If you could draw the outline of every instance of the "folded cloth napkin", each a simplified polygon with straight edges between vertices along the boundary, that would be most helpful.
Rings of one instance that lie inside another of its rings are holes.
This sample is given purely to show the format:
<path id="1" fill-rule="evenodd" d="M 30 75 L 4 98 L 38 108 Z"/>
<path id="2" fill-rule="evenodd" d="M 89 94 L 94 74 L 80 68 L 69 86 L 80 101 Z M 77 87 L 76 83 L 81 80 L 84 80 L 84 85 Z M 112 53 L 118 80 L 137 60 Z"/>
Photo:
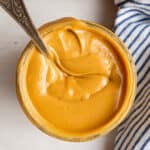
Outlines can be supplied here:
<path id="1" fill-rule="evenodd" d="M 122 39 L 128 48 L 135 62 L 138 76 L 137 81 L 137 93 L 134 104 L 131 111 L 128 116 L 120 125 L 117 130 L 117 135 L 115 141 L 115 150 L 150 150 L 150 0 L 116 0 L 115 2 L 119 8 L 116 20 L 114 29 L 116 34 Z"/>

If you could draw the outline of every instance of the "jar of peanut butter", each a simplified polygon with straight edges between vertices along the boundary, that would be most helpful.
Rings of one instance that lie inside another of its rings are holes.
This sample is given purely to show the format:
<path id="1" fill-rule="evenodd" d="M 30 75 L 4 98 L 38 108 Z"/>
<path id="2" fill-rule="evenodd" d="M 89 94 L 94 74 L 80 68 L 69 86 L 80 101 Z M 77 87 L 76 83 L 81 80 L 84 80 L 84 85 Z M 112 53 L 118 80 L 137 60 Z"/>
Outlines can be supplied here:
<path id="1" fill-rule="evenodd" d="M 134 101 L 136 90 L 136 76 L 135 67 L 131 57 L 127 49 L 118 37 L 113 33 L 104 27 L 97 24 L 72 18 L 64 18 L 59 20 L 49 23 L 41 27 L 40 30 L 42 37 L 49 49 L 53 49 L 59 57 L 62 66 L 71 72 L 82 74 L 78 76 L 69 75 L 63 72 L 54 62 L 52 64 L 53 59 L 50 61 L 43 56 L 36 48 L 32 42 L 29 43 L 23 52 L 18 64 L 17 71 L 16 86 L 18 99 L 24 111 L 33 124 L 46 133 L 64 140 L 75 141 L 83 141 L 91 139 L 99 135 L 106 134 L 116 127 L 127 115 Z"/>

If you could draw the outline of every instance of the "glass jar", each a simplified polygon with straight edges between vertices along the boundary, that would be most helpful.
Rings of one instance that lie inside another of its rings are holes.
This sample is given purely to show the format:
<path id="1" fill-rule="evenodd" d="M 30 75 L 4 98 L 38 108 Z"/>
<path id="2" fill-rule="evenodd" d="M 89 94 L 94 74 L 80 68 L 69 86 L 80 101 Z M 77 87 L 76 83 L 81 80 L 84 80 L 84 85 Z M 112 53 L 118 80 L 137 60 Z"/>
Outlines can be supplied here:
<path id="1" fill-rule="evenodd" d="M 22 54 L 18 62 L 18 64 L 16 76 L 16 88 L 18 99 L 20 103 L 23 110 L 32 123 L 38 127 L 41 130 L 47 134 L 56 137 L 60 139 L 71 141 L 84 141 L 92 139 L 98 136 L 104 135 L 105 134 L 111 131 L 119 125 L 125 118 L 129 112 L 133 104 L 136 92 L 136 71 L 134 63 L 130 54 L 128 50 L 122 41 L 113 33 L 108 29 L 100 25 L 91 22 L 85 21 L 82 22 L 86 23 L 89 27 L 103 32 L 107 38 L 112 41 L 116 44 L 116 46 L 120 47 L 118 50 L 119 55 L 121 55 L 127 71 L 126 83 L 127 87 L 127 93 L 123 102 L 120 108 L 114 117 L 108 122 L 99 128 L 95 130 L 91 131 L 86 134 L 80 136 L 76 136 L 76 137 L 70 135 L 68 136 L 61 134 L 53 132 L 53 130 L 49 128 L 46 122 L 39 116 L 38 119 L 33 116 L 39 115 L 37 113 L 36 115 L 36 111 L 31 111 L 32 105 L 30 102 L 30 98 L 29 97 L 25 92 L 25 81 L 23 80 L 24 76 L 25 73 L 24 68 L 26 64 L 26 60 L 31 50 L 34 46 L 35 45 L 31 42 L 27 45 Z M 39 30 L 41 35 L 45 40 L 48 33 L 50 33 L 53 29 L 54 31 L 57 23 L 57 27 L 65 26 L 65 25 L 70 23 L 71 18 L 66 18 L 60 20 L 45 24 Z"/>

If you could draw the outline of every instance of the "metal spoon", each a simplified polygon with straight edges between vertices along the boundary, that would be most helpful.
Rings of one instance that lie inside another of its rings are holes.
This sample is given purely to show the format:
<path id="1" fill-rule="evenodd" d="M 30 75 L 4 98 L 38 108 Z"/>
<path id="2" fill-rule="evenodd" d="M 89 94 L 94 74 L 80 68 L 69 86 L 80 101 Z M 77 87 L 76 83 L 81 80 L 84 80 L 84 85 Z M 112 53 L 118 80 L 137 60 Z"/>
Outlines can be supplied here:
<path id="1" fill-rule="evenodd" d="M 23 1 L 24 0 L 0 0 L 0 4 L 9 15 L 20 25 L 31 38 L 38 49 L 43 55 L 48 56 L 49 62 L 50 60 L 52 64 L 55 60 L 56 65 L 65 73 L 69 75 L 78 76 L 83 76 L 91 74 L 94 74 L 90 72 L 84 73 L 75 73 L 66 69 L 61 63 L 59 58 L 56 52 L 52 50 L 50 50 L 48 50 L 48 49 L 40 36 L 40 35 L 36 29 L 36 28 L 31 19 Z M 51 51 L 52 57 L 53 57 L 53 62 L 52 60 L 50 56 L 50 51 Z"/>

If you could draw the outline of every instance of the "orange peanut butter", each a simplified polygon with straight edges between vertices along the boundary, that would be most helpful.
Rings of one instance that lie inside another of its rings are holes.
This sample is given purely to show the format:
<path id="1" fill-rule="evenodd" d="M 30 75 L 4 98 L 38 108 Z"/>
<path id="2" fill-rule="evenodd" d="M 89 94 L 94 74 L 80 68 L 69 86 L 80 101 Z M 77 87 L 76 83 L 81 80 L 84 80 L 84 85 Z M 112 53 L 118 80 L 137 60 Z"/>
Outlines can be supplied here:
<path id="1" fill-rule="evenodd" d="M 126 71 L 124 63 L 121 58 L 121 56 L 118 52 L 117 47 L 111 37 L 107 36 L 105 32 L 91 25 L 91 26 L 82 21 L 74 19 L 69 19 L 66 21 L 66 19 L 49 24 L 51 31 L 46 34 L 43 38 L 47 44 L 49 50 L 53 49 L 58 56 L 63 67 L 72 72 L 84 74 L 80 76 L 74 76 L 64 73 L 51 58 L 51 60 L 47 59 L 34 47 L 28 53 L 23 70 L 24 70 L 23 78 L 22 78 L 24 85 L 24 96 L 26 99 L 25 105 L 33 118 L 53 134 L 62 136 L 73 137 L 79 136 L 96 130 L 104 126 L 115 116 L 123 102 L 126 91 Z"/>

